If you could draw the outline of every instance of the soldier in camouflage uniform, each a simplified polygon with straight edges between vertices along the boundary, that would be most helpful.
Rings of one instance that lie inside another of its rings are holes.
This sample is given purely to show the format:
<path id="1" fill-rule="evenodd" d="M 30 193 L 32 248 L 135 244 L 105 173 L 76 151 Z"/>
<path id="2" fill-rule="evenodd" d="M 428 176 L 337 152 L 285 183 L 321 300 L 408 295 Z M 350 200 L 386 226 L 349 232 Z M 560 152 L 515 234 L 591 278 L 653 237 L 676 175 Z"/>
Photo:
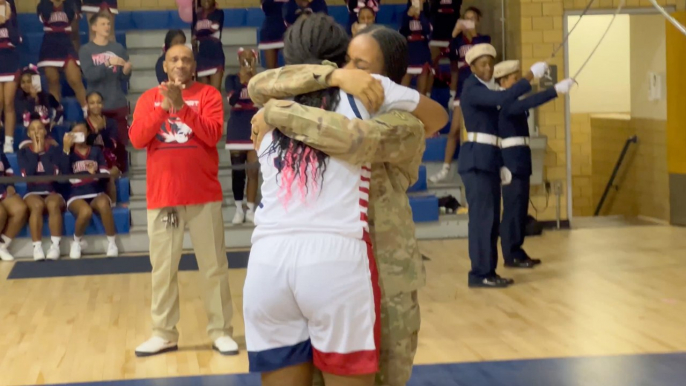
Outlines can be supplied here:
<path id="1" fill-rule="evenodd" d="M 263 72 L 253 78 L 247 87 L 254 103 L 265 106 L 264 121 L 288 136 L 337 158 L 353 163 L 372 162 L 369 216 L 370 235 L 379 272 L 382 293 L 381 308 L 382 329 L 379 364 L 380 368 L 375 384 L 386 386 L 404 386 L 409 380 L 417 347 L 420 318 L 417 290 L 425 284 L 425 271 L 415 236 L 415 228 L 406 191 L 418 178 L 418 170 L 425 147 L 423 124 L 409 113 L 393 111 L 369 120 L 349 119 L 341 115 L 316 108 L 306 107 L 290 101 L 268 101 L 272 99 L 286 98 L 330 87 L 326 82 L 336 68 L 328 65 L 293 65 Z"/>

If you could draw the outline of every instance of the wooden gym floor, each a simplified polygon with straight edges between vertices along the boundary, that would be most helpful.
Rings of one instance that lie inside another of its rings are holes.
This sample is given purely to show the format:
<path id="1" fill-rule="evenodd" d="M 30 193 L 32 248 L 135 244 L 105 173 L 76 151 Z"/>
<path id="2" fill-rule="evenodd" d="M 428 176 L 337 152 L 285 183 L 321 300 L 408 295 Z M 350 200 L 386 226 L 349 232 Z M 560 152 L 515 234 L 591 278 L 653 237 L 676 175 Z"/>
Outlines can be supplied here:
<path id="1" fill-rule="evenodd" d="M 429 284 L 421 291 L 422 325 L 415 371 L 410 385 L 531 386 L 597 385 L 601 386 L 686 385 L 686 229 L 659 225 L 548 231 L 544 236 L 528 239 L 525 247 L 531 256 L 543 259 L 543 264 L 533 270 L 499 270 L 501 275 L 515 278 L 516 285 L 506 290 L 467 289 L 466 278 L 469 265 L 466 240 L 433 241 L 421 242 L 421 250 L 430 260 L 425 262 Z M 148 273 L 99 274 L 92 270 L 80 275 L 78 267 L 86 261 L 67 261 L 0 263 L 0 385 L 23 385 L 113 381 L 112 385 L 191 385 L 256 386 L 260 383 L 255 375 L 229 375 L 247 373 L 247 357 L 244 350 L 236 357 L 223 357 L 213 352 L 205 332 L 206 319 L 198 288 L 198 271 L 180 272 L 182 318 L 179 327 L 181 335 L 179 352 L 143 359 L 135 358 L 133 349 L 150 336 L 150 278 Z M 235 336 L 243 348 L 242 289 L 246 269 L 236 268 L 229 271 L 234 305 Z M 47 272 L 42 278 L 7 278 L 16 266 L 27 272 Z M 141 261 L 146 258 L 118 257 Z"/>

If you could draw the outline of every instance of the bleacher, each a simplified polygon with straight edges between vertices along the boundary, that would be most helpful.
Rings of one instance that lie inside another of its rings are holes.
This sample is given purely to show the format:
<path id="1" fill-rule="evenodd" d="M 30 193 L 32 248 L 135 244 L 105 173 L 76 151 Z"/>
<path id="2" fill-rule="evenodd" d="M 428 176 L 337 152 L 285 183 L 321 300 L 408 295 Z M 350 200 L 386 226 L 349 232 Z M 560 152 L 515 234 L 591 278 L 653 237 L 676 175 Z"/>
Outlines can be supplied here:
<path id="1" fill-rule="evenodd" d="M 180 19 L 177 11 L 147 11 L 121 12 L 116 18 L 116 39 L 128 49 L 134 70 L 127 89 L 132 111 L 138 98 L 144 91 L 157 85 L 154 69 L 155 64 L 162 51 L 164 36 L 168 29 L 176 28 L 185 30 L 190 37 L 189 25 Z M 408 192 L 419 239 L 467 237 L 467 215 L 439 214 L 438 197 L 452 195 L 464 204 L 464 192 L 459 176 L 455 173 L 452 179 L 430 187 L 427 183 L 427 177 L 439 171 L 442 166 L 446 141 L 445 135 L 427 140 L 419 181 Z M 130 149 L 130 175 L 118 181 L 118 205 L 115 209 L 115 221 L 118 233 L 118 245 L 120 253 L 146 252 L 148 248 L 146 202 L 146 151 Z M 222 39 L 226 56 L 226 74 L 237 72 L 239 67 L 236 53 L 239 47 L 256 47 L 263 16 L 261 8 L 225 9 L 225 25 Z M 223 212 L 226 228 L 225 238 L 227 247 L 249 247 L 253 224 L 234 225 L 230 223 L 235 213 L 235 206 L 231 191 L 231 174 L 229 153 L 222 140 L 218 145 L 220 157 L 219 177 L 224 193 Z M 36 63 L 43 33 L 42 28 L 35 14 L 18 14 L 24 44 L 21 48 L 22 64 Z M 102 224 L 95 217 L 87 231 L 88 247 L 83 250 L 83 254 L 104 254 L 106 246 Z M 377 23 L 396 29 L 406 8 L 402 5 L 383 5 L 377 16 Z M 72 122 L 82 118 L 81 109 L 68 85 L 65 80 L 62 84 L 65 121 Z M 12 245 L 12 253 L 18 258 L 29 258 L 33 255 L 26 228 Z M 343 6 L 329 6 L 329 14 L 344 26 L 347 22 L 347 8 Z M 449 95 L 448 89 L 436 87 L 433 91 L 433 98 L 446 105 Z M 73 216 L 65 212 L 64 235 L 73 235 Z M 81 43 L 87 42 L 87 23 L 81 20 Z M 15 143 L 27 138 L 23 127 L 16 130 Z M 61 139 L 69 123 L 55 128 L 57 140 Z M 68 255 L 69 243 L 62 243 L 62 256 Z M 191 248 L 190 238 L 187 233 L 184 239 L 184 248 Z M 16 168 L 16 157 L 10 155 L 11 161 Z M 44 227 L 44 234 L 48 232 L 46 223 Z M 456 171 L 456 161 L 452 168 Z"/>

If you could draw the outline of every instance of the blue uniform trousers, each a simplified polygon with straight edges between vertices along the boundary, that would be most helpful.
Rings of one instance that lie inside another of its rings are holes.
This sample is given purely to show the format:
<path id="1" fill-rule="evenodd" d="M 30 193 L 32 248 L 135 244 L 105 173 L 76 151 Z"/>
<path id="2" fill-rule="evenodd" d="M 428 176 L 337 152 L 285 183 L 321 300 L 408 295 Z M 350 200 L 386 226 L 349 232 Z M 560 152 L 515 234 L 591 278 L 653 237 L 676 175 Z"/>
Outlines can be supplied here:
<path id="1" fill-rule="evenodd" d="M 524 241 L 530 193 L 530 176 L 517 175 L 513 175 L 511 183 L 502 187 L 503 207 L 503 213 L 501 226 L 500 230 L 501 242 L 504 260 L 511 263 L 514 259 L 525 259 L 528 257 L 526 253 L 522 248 Z"/>
<path id="2" fill-rule="evenodd" d="M 496 270 L 498 257 L 497 242 L 499 235 L 501 198 L 500 175 L 496 173 L 477 170 L 461 173 L 466 192 L 466 197 L 469 209 L 468 213 L 469 221 L 468 227 L 469 247 L 469 255 L 472 266 L 469 275 L 469 282 L 480 282 L 485 278 L 493 276 Z"/>

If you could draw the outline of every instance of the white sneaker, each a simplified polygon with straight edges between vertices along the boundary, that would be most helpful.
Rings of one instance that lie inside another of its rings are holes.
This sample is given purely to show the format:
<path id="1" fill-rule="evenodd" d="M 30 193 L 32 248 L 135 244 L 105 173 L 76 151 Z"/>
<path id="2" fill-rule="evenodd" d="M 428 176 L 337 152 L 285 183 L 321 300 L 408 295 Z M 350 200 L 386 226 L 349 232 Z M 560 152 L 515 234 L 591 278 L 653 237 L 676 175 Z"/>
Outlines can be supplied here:
<path id="1" fill-rule="evenodd" d="M 50 260 L 58 260 L 60 256 L 60 250 L 59 246 L 51 243 L 46 257 Z"/>
<path id="2" fill-rule="evenodd" d="M 255 214 L 254 210 L 248 210 L 246 213 L 245 218 L 246 222 L 250 222 L 250 223 L 254 224 L 254 218 Z"/>
<path id="3" fill-rule="evenodd" d="M 245 220 L 245 212 L 243 211 L 236 211 L 236 212 L 232 221 L 233 224 L 242 224 Z"/>
<path id="4" fill-rule="evenodd" d="M 74 241 L 72 241 L 71 245 L 70 254 L 71 255 L 69 255 L 71 259 L 80 259 L 81 257 L 81 251 L 82 247 L 81 243 Z"/>
<path id="5" fill-rule="evenodd" d="M 0 260 L 5 261 L 13 261 L 14 259 L 13 255 L 7 250 L 6 246 L 2 245 L 0 247 Z"/>
<path id="6" fill-rule="evenodd" d="M 443 181 L 447 179 L 449 175 L 450 169 L 443 168 L 442 170 L 429 178 L 429 181 L 433 183 L 437 183 Z"/>
<path id="7" fill-rule="evenodd" d="M 13 145 L 14 144 L 10 142 L 6 142 L 4 143 L 3 152 L 6 153 L 14 153 Z"/>
<path id="8" fill-rule="evenodd" d="M 239 351 L 238 350 L 238 345 L 231 337 L 227 336 L 222 336 L 214 341 L 213 349 L 217 351 L 222 355 L 237 355 Z"/>
<path id="9" fill-rule="evenodd" d="M 34 246 L 33 251 L 33 255 L 34 261 L 40 261 L 45 260 L 46 257 L 44 251 L 43 252 L 42 246 Z"/>
<path id="10" fill-rule="evenodd" d="M 107 253 L 107 257 L 117 257 L 118 255 L 118 248 L 115 243 L 108 243 Z"/>
<path id="11" fill-rule="evenodd" d="M 154 336 L 148 340 L 140 345 L 135 349 L 135 355 L 138 357 L 145 357 L 160 354 L 167 352 L 174 351 L 178 350 L 177 342 L 166 341 L 162 338 Z"/>

